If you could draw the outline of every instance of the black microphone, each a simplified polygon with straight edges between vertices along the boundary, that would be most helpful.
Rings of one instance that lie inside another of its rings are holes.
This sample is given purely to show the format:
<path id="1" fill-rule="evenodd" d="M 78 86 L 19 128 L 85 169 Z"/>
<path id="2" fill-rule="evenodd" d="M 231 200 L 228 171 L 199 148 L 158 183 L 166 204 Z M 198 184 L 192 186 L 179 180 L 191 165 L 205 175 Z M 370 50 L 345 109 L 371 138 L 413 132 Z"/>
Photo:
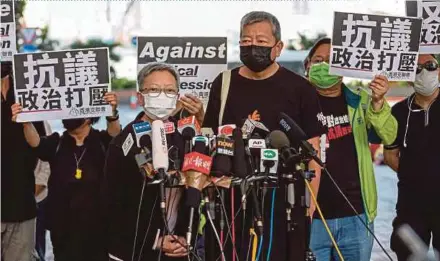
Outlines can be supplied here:
<path id="1" fill-rule="evenodd" d="M 191 141 L 193 137 L 195 137 L 196 134 L 193 128 L 187 127 L 182 130 L 182 133 L 181 133 L 185 143 L 184 148 L 184 153 L 186 154 L 190 152 L 191 152 Z"/>
<path id="2" fill-rule="evenodd" d="M 311 158 L 317 162 L 321 167 L 324 167 L 324 164 L 319 158 L 316 151 L 311 144 L 307 141 L 307 137 L 303 130 L 298 126 L 294 120 L 290 118 L 286 113 L 280 113 L 279 122 L 282 130 L 286 133 L 289 138 L 290 142 L 295 144 L 299 144 L 299 145 L 306 156 Z"/>
<path id="3" fill-rule="evenodd" d="M 233 130 L 232 137 L 234 141 L 235 149 L 234 147 L 233 168 L 233 176 L 240 178 L 246 178 L 247 174 L 246 162 L 245 149 L 242 132 L 240 129 L 237 128 Z"/>
<path id="4" fill-rule="evenodd" d="M 135 159 L 141 174 L 143 178 L 147 177 L 152 178 L 152 177 L 147 171 L 145 168 L 147 164 L 148 163 L 152 164 L 152 157 L 151 152 L 152 144 L 151 137 L 148 135 L 143 135 L 140 139 L 139 144 L 140 142 L 141 152 L 135 155 Z"/>

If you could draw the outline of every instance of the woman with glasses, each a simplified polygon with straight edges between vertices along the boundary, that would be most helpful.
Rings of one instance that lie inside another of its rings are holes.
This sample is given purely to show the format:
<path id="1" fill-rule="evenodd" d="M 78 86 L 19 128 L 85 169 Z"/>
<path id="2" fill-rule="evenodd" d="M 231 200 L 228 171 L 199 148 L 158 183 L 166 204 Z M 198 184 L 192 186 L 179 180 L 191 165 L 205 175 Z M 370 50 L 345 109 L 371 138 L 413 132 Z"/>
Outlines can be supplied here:
<path id="1" fill-rule="evenodd" d="M 429 247 L 431 239 L 434 248 L 440 251 L 440 205 L 438 201 L 440 197 L 440 169 L 438 164 L 440 159 L 440 114 L 439 85 L 439 65 L 433 54 L 419 54 L 415 83 L 409 83 L 414 87 L 415 93 L 406 99 L 393 106 L 392 112 L 398 122 L 398 135 L 393 144 L 385 147 L 384 155 L 385 161 L 398 175 L 399 180 L 398 187 L 397 216 L 392 224 L 394 229 L 391 239 L 391 249 L 396 252 L 398 260 L 407 260 L 412 253 L 397 235 L 397 230 L 403 224 L 408 224 Z"/>
<path id="2" fill-rule="evenodd" d="M 165 188 L 167 213 L 167 233 L 163 237 L 164 223 L 160 210 L 158 197 L 159 193 L 158 185 L 145 185 L 146 177 L 141 174 L 135 156 L 142 152 L 133 139 L 133 124 L 147 122 L 151 124 L 153 120 L 161 120 L 165 122 L 174 122 L 187 115 L 195 115 L 201 124 L 204 115 L 203 106 L 199 99 L 191 95 L 184 96 L 179 98 L 179 75 L 171 65 L 160 63 L 152 63 L 145 66 L 138 74 L 138 100 L 143 110 L 114 140 L 110 146 L 107 158 L 106 171 L 108 214 L 108 228 L 109 256 L 110 260 L 137 261 L 156 260 L 162 247 L 162 260 L 188 260 L 188 252 L 184 236 L 187 229 L 188 220 L 183 220 L 190 215 L 185 213 L 184 204 L 180 204 L 185 197 L 183 188 Z M 168 147 L 175 146 L 178 150 L 179 158 L 183 158 L 183 141 L 178 133 L 167 134 Z M 152 166 L 147 163 L 146 172 L 150 172 Z"/>

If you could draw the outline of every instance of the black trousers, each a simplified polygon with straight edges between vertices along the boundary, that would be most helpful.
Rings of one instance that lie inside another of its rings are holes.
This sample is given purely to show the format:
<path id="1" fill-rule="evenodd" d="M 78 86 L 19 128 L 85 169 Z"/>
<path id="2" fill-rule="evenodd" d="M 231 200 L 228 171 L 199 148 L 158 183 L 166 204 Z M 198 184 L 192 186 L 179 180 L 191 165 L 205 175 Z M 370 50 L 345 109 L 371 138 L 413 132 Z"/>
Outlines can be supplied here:
<path id="1" fill-rule="evenodd" d="M 105 240 L 102 235 L 91 231 L 70 231 L 70 232 L 51 230 L 51 240 L 52 242 L 55 261 L 108 261 L 108 255 L 105 246 Z"/>
<path id="2" fill-rule="evenodd" d="M 400 238 L 397 234 L 397 230 L 400 226 L 407 223 L 424 242 L 429 247 L 432 238 L 432 244 L 435 250 L 440 251 L 440 213 L 426 214 L 422 214 L 415 212 L 410 214 L 398 214 L 393 223 L 393 232 L 391 236 L 391 249 L 395 252 L 397 256 L 399 261 L 407 261 L 412 254 L 408 248 Z"/>

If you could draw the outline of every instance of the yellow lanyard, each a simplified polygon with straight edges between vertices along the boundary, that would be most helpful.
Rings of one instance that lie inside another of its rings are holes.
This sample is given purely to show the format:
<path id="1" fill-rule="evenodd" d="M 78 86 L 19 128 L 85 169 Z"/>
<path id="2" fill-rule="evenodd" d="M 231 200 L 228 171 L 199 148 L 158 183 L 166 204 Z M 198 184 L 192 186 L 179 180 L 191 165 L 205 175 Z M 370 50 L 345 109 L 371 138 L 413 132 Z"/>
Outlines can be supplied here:
<path id="1" fill-rule="evenodd" d="M 87 149 L 88 148 L 85 148 L 81 155 L 79 159 L 77 157 L 75 151 L 74 154 L 75 159 L 76 163 L 76 167 L 75 178 L 78 179 L 78 180 L 82 178 L 82 171 L 79 167 L 79 165 L 83 157 L 84 156 Z"/>

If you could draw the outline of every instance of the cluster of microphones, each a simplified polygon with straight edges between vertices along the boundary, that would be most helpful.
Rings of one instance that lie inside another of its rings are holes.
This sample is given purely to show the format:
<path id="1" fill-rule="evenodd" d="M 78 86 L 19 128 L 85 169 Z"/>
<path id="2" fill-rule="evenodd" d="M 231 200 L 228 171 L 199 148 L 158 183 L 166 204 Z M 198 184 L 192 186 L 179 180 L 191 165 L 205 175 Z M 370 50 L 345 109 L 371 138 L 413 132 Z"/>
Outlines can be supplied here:
<path id="1" fill-rule="evenodd" d="M 322 165 L 312 145 L 307 142 L 307 137 L 298 125 L 286 114 L 281 113 L 279 119 L 280 130 L 270 131 L 260 122 L 249 119 L 245 119 L 241 127 L 231 124 L 220 126 L 215 134 L 211 128 L 201 128 L 194 116 L 181 119 L 176 124 L 172 122 L 164 122 L 160 120 L 153 121 L 151 125 L 146 122 L 137 123 L 133 125 L 137 145 L 142 151 L 135 156 L 141 173 L 148 180 L 149 184 L 159 184 L 160 190 L 161 208 L 163 215 L 166 215 L 164 186 L 185 186 L 187 190 L 185 203 L 190 209 L 190 229 L 195 211 L 199 207 L 202 197 L 202 192 L 206 187 L 215 186 L 226 188 L 245 182 L 251 182 L 270 178 L 277 179 L 280 168 L 287 171 L 297 169 L 300 162 L 307 160 L 315 160 Z M 257 206 L 255 212 L 258 230 L 262 233 L 261 213 Z M 257 198 L 254 186 L 251 195 L 256 204 Z M 191 238 L 191 228 L 186 236 L 189 245 Z M 176 140 L 180 141 L 182 146 L 178 146 Z M 294 194 L 292 185 L 290 195 Z M 179 151 L 179 147 L 183 148 L 183 152 Z"/>

